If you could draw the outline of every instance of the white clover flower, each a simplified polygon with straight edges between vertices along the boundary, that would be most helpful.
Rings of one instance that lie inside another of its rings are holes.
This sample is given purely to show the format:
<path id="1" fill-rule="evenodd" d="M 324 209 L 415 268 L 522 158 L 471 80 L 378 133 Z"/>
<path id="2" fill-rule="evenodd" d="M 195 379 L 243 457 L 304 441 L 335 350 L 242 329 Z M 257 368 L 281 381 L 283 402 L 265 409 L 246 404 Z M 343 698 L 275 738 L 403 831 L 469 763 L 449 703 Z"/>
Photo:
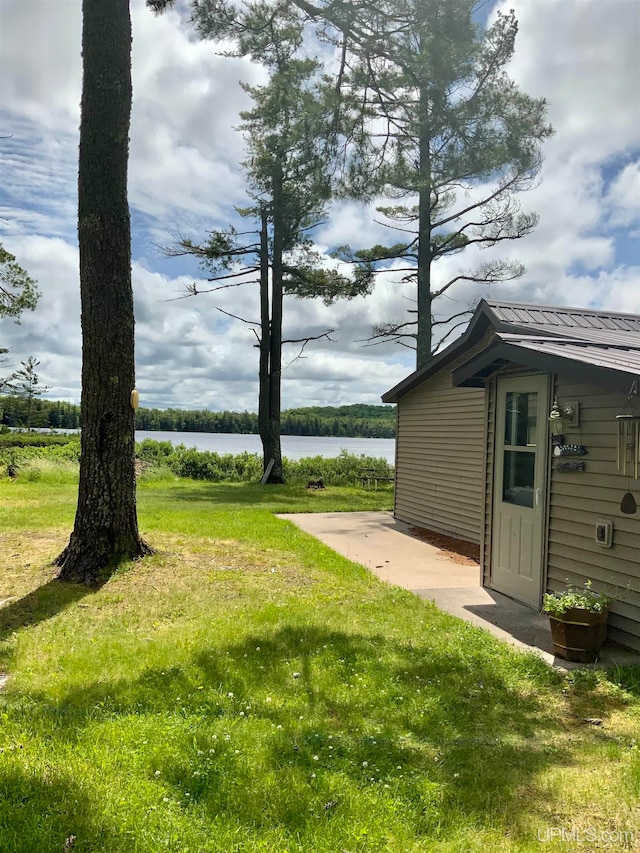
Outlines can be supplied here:
<path id="1" fill-rule="evenodd" d="M 228 692 L 227 695 L 228 698 L 233 698 L 234 696 L 233 692 Z"/>

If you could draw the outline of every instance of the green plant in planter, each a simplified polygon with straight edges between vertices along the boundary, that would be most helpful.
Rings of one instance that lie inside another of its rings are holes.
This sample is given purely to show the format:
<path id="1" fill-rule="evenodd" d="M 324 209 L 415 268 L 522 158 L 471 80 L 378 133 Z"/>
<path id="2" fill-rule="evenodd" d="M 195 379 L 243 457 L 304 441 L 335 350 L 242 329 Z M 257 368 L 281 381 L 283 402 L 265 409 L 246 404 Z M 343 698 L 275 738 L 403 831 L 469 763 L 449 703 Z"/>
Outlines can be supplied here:
<path id="1" fill-rule="evenodd" d="M 592 589 L 592 580 L 587 580 L 584 588 L 569 586 L 562 592 L 549 593 L 544 596 L 543 611 L 552 616 L 556 617 L 561 616 L 571 609 L 579 609 L 594 613 L 604 613 L 612 600 L 607 596 Z"/>
<path id="2" fill-rule="evenodd" d="M 602 593 L 593 591 L 591 581 L 587 581 L 584 589 L 569 585 L 565 591 L 545 595 L 543 609 L 549 616 L 555 654 L 568 660 L 587 663 L 596 661 L 599 651 L 606 637 L 606 626 L 611 599 Z"/>

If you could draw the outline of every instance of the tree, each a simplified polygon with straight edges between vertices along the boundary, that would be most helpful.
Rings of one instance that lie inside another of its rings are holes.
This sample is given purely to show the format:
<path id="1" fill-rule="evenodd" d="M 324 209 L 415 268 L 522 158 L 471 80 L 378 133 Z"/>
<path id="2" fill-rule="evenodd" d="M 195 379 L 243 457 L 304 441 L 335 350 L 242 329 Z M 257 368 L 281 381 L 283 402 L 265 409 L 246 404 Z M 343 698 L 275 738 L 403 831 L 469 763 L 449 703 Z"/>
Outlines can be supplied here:
<path id="1" fill-rule="evenodd" d="M 35 282 L 21 266 L 16 262 L 16 258 L 0 244 L 0 318 L 5 317 L 13 318 L 15 322 L 19 323 L 21 313 L 26 310 L 34 310 L 40 295 Z M 15 374 L 0 377 L 0 393 L 12 389 L 12 382 L 15 378 Z M 6 361 L 3 357 L 9 351 L 5 348 L 0 347 L 0 364 Z"/>
<path id="2" fill-rule="evenodd" d="M 40 396 L 50 390 L 50 386 L 44 386 L 40 385 L 39 377 L 36 370 L 40 363 L 35 357 L 29 356 L 26 362 L 21 362 L 22 369 L 16 371 L 12 378 L 13 379 L 12 386 L 16 394 L 23 397 L 26 402 L 26 426 L 29 431 L 31 428 L 31 423 L 33 402 L 35 398 Z"/>
<path id="3" fill-rule="evenodd" d="M 431 359 L 435 323 L 447 324 L 471 312 L 436 319 L 433 302 L 461 281 L 488 285 L 522 276 L 525 267 L 508 259 L 492 259 L 474 269 L 461 268 L 438 277 L 436 265 L 474 245 L 482 249 L 527 236 L 539 221 L 536 214 L 522 212 L 514 194 L 533 186 L 541 164 L 541 144 L 553 131 L 545 122 L 546 102 L 520 92 L 504 70 L 514 53 L 517 24 L 514 14 L 498 15 L 495 22 L 484 30 L 473 19 L 481 4 L 475 0 L 384 0 L 354 4 L 341 0 L 330 0 L 325 5 L 292 0 L 312 18 L 324 17 L 347 39 L 340 84 L 356 94 L 360 106 L 351 119 L 362 131 L 354 138 L 362 150 L 353 186 L 372 187 L 395 203 L 378 208 L 385 224 L 408 236 L 393 244 L 355 253 L 345 251 L 343 256 L 381 265 L 400 258 L 404 280 L 415 284 L 417 293 L 416 320 L 381 323 L 374 331 L 374 338 L 414 339 L 419 368 Z M 365 125 L 376 128 L 375 135 L 366 132 Z"/>
<path id="4" fill-rule="evenodd" d="M 35 282 L 21 266 L 16 262 L 16 258 L 0 244 L 0 317 L 12 317 L 18 322 L 21 313 L 26 310 L 34 310 L 40 295 Z"/>
<path id="5" fill-rule="evenodd" d="M 81 109 L 78 198 L 78 223 L 83 351 L 81 412 L 82 426 L 79 492 L 74 528 L 67 547 L 57 559 L 60 579 L 93 585 L 99 581 L 104 571 L 122 559 L 134 559 L 150 551 L 139 535 L 136 508 L 134 454 L 135 450 L 134 415 L 130 397 L 134 386 L 134 322 L 131 271 L 130 219 L 127 197 L 128 144 L 131 106 L 131 26 L 128 0 L 83 0 L 83 81 Z"/>
<path id="6" fill-rule="evenodd" d="M 260 321 L 242 319 L 256 329 L 260 354 L 258 421 L 263 450 L 264 471 L 269 483 L 284 482 L 280 441 L 282 350 L 283 342 L 305 345 L 311 340 L 328 336 L 331 330 L 293 341 L 283 340 L 283 298 L 286 293 L 306 297 L 321 296 L 328 305 L 338 298 L 349 298 L 369 291 L 372 281 L 369 267 L 364 263 L 351 278 L 328 266 L 313 248 L 309 232 L 320 223 L 332 191 L 332 102 L 319 75 L 320 65 L 314 57 L 299 55 L 303 36 L 301 16 L 292 9 L 261 2 L 249 4 L 242 15 L 226 13 L 216 4 L 194 6 L 194 18 L 203 37 L 234 39 L 237 55 L 247 55 L 264 64 L 270 75 L 267 85 L 244 88 L 251 94 L 255 106 L 242 114 L 249 156 L 244 164 L 254 205 L 241 212 L 260 222 L 256 239 L 240 242 L 234 229 L 211 232 L 208 243 L 199 245 L 183 239 L 168 254 L 192 254 L 199 257 L 216 282 L 245 275 L 258 275 L 260 294 Z"/>

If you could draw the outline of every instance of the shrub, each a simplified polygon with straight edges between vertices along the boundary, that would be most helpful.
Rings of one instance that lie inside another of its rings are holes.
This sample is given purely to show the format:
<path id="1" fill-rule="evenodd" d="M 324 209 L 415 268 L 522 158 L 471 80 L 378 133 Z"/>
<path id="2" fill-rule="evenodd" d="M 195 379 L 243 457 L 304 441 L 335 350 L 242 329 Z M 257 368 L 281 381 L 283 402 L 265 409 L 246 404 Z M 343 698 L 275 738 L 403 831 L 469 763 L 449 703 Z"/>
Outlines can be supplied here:
<path id="1" fill-rule="evenodd" d="M 62 434 L 18 432 L 2 432 L 0 435 L 0 450 L 7 448 L 13 448 L 36 447 L 40 448 L 54 446 L 62 446 L 71 443 L 75 443 L 79 445 L 80 439 L 79 434 Z"/>

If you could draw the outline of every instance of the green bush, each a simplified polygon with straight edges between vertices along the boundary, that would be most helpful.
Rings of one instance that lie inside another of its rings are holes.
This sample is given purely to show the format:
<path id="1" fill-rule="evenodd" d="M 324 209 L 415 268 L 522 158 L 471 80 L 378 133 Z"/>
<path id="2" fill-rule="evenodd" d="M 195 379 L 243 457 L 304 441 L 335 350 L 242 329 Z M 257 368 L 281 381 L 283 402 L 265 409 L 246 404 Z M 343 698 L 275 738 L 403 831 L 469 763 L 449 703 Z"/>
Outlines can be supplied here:
<path id="1" fill-rule="evenodd" d="M 176 476 L 214 482 L 257 482 L 262 476 L 262 461 L 259 454 L 245 452 L 236 455 L 202 451 L 182 445 L 174 446 L 168 441 L 159 442 L 151 439 L 146 439 L 135 447 L 139 459 L 151 465 L 170 469 Z M 358 485 L 361 480 L 361 469 L 373 467 L 382 477 L 393 477 L 394 468 L 386 460 L 368 456 L 351 454 L 343 449 L 337 457 L 314 456 L 299 460 L 283 459 L 284 476 L 287 482 L 307 482 L 321 477 L 326 485 Z"/>
<path id="2" fill-rule="evenodd" d="M 325 485 L 358 485 L 361 481 L 363 467 L 374 469 L 381 477 L 393 477 L 394 469 L 386 460 L 368 456 L 351 454 L 343 449 L 337 457 L 328 457 L 318 456 L 305 458 L 295 461 L 286 459 L 283 464 L 286 481 L 306 481 L 320 477 L 324 480 Z"/>
<path id="3" fill-rule="evenodd" d="M 137 458 L 145 462 L 154 463 L 164 463 L 176 450 L 187 450 L 183 444 L 176 447 L 169 441 L 158 441 L 147 438 L 136 444 L 136 454 Z"/>
<path id="4" fill-rule="evenodd" d="M 262 473 L 262 465 L 258 455 L 245 452 L 237 455 L 227 454 L 221 455 L 214 452 L 180 448 L 166 459 L 166 463 L 177 476 L 216 482 L 250 482 L 260 478 Z"/>
<path id="5" fill-rule="evenodd" d="M 162 478 L 170 473 L 177 477 L 216 482 L 258 482 L 262 476 L 262 459 L 258 453 L 224 454 L 188 448 L 183 445 L 174 446 L 171 442 L 146 439 L 136 445 L 136 456 L 143 463 L 140 475 L 148 479 L 156 474 Z M 27 442 L 17 445 L 3 445 L 0 441 L 0 471 L 10 464 L 15 465 L 20 477 L 40 477 L 39 470 L 50 472 L 57 463 L 66 476 L 72 471 L 77 471 L 80 454 L 80 442 L 76 436 L 43 436 L 13 433 L 25 439 L 56 439 L 43 445 Z M 347 486 L 360 484 L 362 468 L 373 468 L 382 477 L 393 477 L 393 467 L 386 460 L 363 455 L 359 456 L 342 450 L 337 457 L 314 456 L 299 460 L 283 459 L 285 481 L 292 483 L 306 483 L 312 479 L 322 478 L 326 486 Z"/>
<path id="6" fill-rule="evenodd" d="M 40 448 L 54 446 L 62 446 L 73 442 L 79 445 L 80 439 L 79 434 L 61 434 L 41 433 L 19 432 L 2 432 L 0 435 L 0 450 L 7 448 L 11 448 L 36 447 Z"/>

